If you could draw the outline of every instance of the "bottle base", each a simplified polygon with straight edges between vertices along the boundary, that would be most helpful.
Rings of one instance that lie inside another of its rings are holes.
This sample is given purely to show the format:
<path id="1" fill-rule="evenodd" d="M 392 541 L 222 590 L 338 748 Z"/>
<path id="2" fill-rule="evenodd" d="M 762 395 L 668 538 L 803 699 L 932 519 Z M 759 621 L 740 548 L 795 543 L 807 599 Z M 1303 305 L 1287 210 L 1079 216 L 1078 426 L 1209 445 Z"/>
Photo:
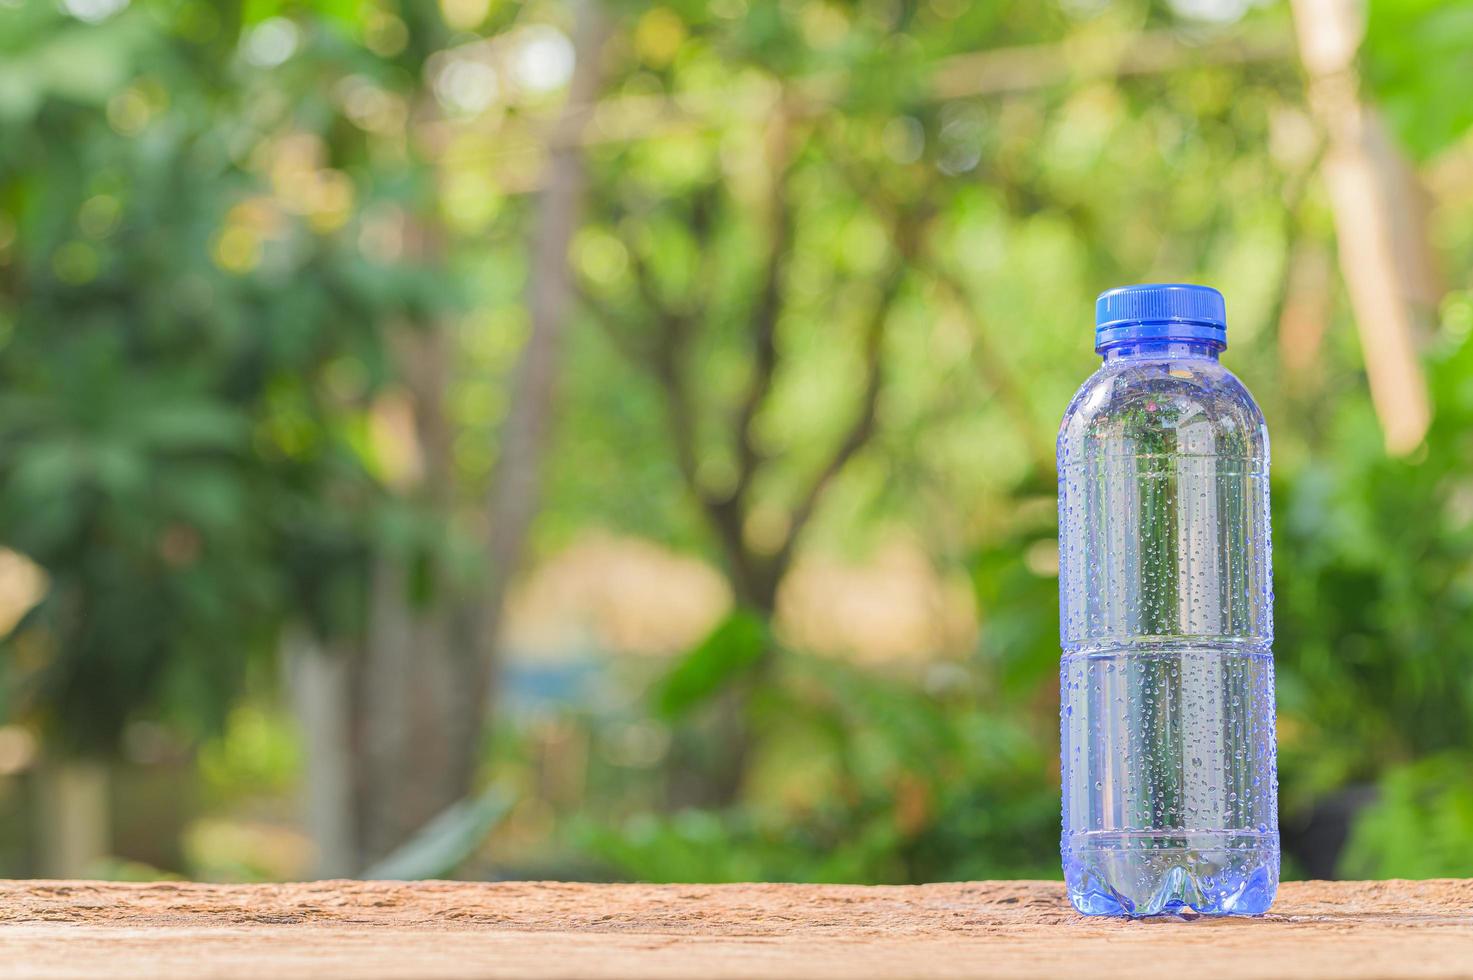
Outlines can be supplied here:
<path id="1" fill-rule="evenodd" d="M 1194 914 L 1214 916 L 1263 914 L 1270 907 L 1278 885 L 1279 841 L 1275 832 L 1131 832 L 1083 832 L 1066 837 L 1062 851 L 1068 897 L 1075 909 L 1084 915 L 1142 917 L 1166 914 Z"/>

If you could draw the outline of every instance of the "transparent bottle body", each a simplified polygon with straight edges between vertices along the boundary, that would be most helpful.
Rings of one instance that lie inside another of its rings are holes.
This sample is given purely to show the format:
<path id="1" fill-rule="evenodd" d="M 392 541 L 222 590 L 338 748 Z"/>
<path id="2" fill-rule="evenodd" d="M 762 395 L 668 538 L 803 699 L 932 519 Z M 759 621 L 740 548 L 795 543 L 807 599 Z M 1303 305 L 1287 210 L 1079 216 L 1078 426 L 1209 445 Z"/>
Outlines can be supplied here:
<path id="1" fill-rule="evenodd" d="M 1060 515 L 1062 854 L 1070 901 L 1085 914 L 1147 915 L 1191 909 L 1203 914 L 1257 914 L 1267 909 L 1276 891 L 1279 865 L 1267 432 L 1261 414 L 1243 385 L 1219 363 L 1211 345 L 1156 342 L 1114 349 L 1076 396 L 1063 421 L 1058 446 Z"/>

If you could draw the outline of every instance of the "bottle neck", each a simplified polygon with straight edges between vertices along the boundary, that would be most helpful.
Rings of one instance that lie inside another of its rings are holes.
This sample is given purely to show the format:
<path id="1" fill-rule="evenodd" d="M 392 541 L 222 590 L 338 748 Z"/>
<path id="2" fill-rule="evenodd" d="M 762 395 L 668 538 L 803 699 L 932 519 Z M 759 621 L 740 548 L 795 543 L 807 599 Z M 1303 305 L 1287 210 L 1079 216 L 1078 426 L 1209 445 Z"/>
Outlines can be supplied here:
<path id="1" fill-rule="evenodd" d="M 1129 360 L 1204 359 L 1218 360 L 1222 345 L 1215 342 L 1198 340 L 1150 339 L 1137 341 L 1128 341 L 1112 345 L 1102 352 L 1105 363 Z"/>

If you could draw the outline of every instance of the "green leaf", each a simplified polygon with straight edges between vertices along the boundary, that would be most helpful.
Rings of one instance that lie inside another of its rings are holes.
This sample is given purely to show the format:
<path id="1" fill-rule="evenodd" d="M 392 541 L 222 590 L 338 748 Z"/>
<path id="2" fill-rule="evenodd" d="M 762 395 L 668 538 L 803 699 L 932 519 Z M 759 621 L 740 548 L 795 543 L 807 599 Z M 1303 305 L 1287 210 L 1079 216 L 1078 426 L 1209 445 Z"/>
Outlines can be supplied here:
<path id="1" fill-rule="evenodd" d="M 678 718 L 708 699 L 727 684 L 744 674 L 761 661 L 769 647 L 769 634 L 765 621 L 753 612 L 738 608 L 722 621 L 702 643 L 685 655 L 655 687 L 653 700 L 658 713 L 667 719 Z"/>
<path id="2" fill-rule="evenodd" d="M 0 64 L 0 119 L 10 122 L 23 122 L 28 120 L 39 106 L 43 95 L 34 72 L 29 69 L 29 63 L 17 58 Z"/>
<path id="3" fill-rule="evenodd" d="M 496 787 L 490 787 L 477 796 L 462 799 L 437 815 L 404 844 L 362 873 L 362 877 L 369 880 L 413 880 L 445 877 L 453 873 L 484 841 L 488 835 L 509 813 L 514 801 Z"/>
<path id="4" fill-rule="evenodd" d="M 1367 33 L 1362 50 L 1364 78 L 1407 147 L 1419 158 L 1428 158 L 1461 138 L 1473 125 L 1473 101 L 1459 96 L 1473 72 L 1473 7 L 1434 0 L 1372 0 L 1369 7 Z"/>
<path id="5" fill-rule="evenodd" d="M 69 491 L 84 479 L 89 472 L 87 454 L 83 448 L 70 441 L 46 441 L 16 449 L 11 479 L 10 492 L 25 500 L 29 501 Z"/>
<path id="6" fill-rule="evenodd" d="M 170 452 L 227 451 L 241 448 L 250 433 L 246 419 L 231 407 L 201 402 L 182 401 L 161 403 L 136 410 L 128 421 L 129 435 L 136 441 L 155 451 Z"/>
<path id="7" fill-rule="evenodd" d="M 82 25 L 58 31 L 36 51 L 30 62 L 36 79 L 41 80 L 50 94 L 87 104 L 102 105 L 126 83 L 152 43 L 152 34 L 146 19 L 124 15 L 100 25 Z"/>

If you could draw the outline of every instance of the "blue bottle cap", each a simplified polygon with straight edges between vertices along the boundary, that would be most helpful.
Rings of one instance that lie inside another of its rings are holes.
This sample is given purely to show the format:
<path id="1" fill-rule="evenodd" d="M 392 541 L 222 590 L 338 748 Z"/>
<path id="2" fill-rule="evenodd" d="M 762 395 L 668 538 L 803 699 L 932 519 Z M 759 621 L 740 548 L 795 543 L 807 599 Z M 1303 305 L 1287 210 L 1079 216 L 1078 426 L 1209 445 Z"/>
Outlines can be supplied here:
<path id="1" fill-rule="evenodd" d="M 1124 343 L 1155 340 L 1175 340 L 1207 342 L 1221 349 L 1226 347 L 1226 320 L 1224 298 L 1217 290 L 1207 286 L 1177 283 L 1131 285 L 1108 290 L 1099 295 L 1096 306 L 1096 352 Z"/>

